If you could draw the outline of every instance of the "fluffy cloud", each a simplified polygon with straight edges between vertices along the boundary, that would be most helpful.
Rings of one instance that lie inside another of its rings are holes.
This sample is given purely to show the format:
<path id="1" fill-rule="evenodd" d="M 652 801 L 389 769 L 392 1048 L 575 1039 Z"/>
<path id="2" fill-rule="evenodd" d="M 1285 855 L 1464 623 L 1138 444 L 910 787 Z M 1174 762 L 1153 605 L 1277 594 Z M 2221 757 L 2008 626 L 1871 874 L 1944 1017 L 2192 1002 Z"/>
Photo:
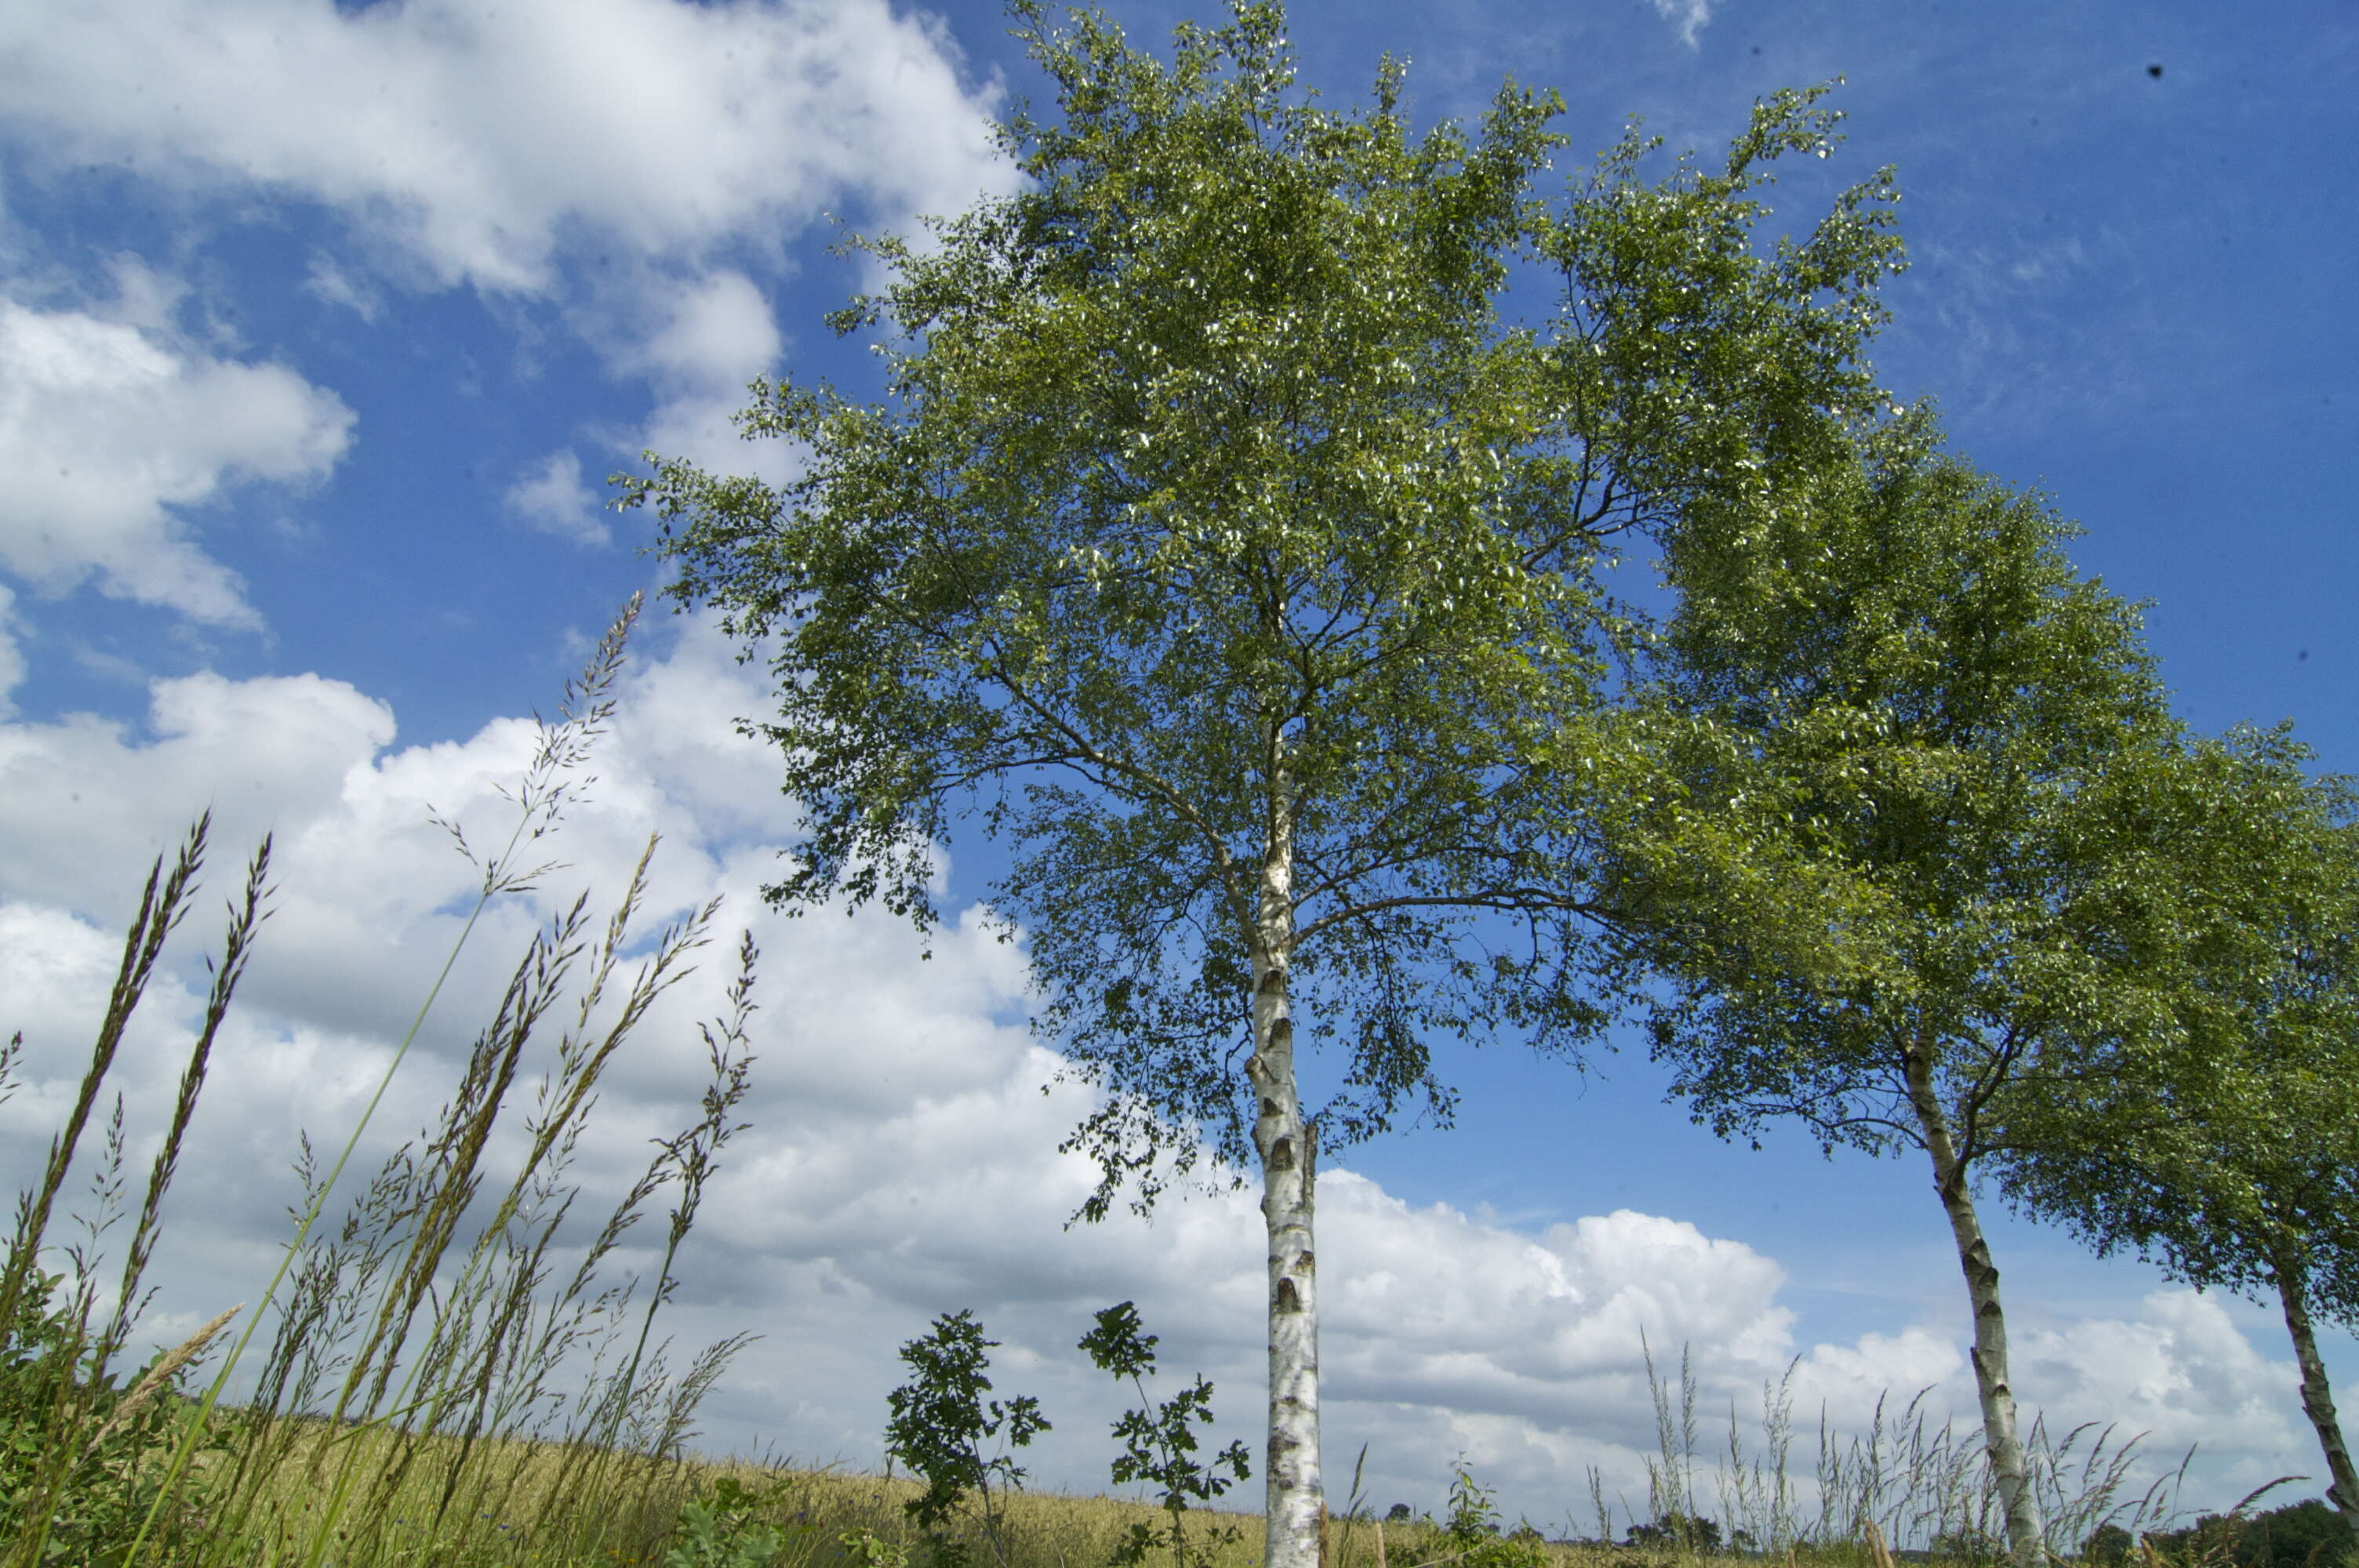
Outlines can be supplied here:
<path id="1" fill-rule="evenodd" d="M 0 460 L 13 478 L 0 506 L 0 564 L 47 595 L 63 594 L 94 574 L 103 593 L 173 609 L 197 620 L 230 626 L 258 625 L 237 577 L 201 549 L 177 509 L 204 503 L 240 481 L 310 484 L 328 475 L 348 447 L 354 416 L 340 399 L 282 364 L 220 359 L 158 330 L 171 306 L 153 274 L 136 267 L 113 319 L 80 310 L 41 310 L 0 297 Z"/>
<path id="2" fill-rule="evenodd" d="M 315 249 L 309 258 L 303 289 L 324 302 L 349 309 L 365 324 L 375 324 L 384 308 L 384 299 L 379 290 L 341 265 L 324 250 Z"/>
<path id="3" fill-rule="evenodd" d="M 5 586 L 0 586 L 0 720 L 11 717 L 14 711 L 11 695 L 24 678 L 26 669 L 23 657 L 16 641 L 21 625 L 16 615 L 14 595 Z"/>
<path id="4" fill-rule="evenodd" d="M 1691 50 L 1698 48 L 1701 31 L 1711 20 L 1714 0 L 1651 0 L 1661 18 L 1677 26 L 1681 42 Z"/>
<path id="5" fill-rule="evenodd" d="M 600 499 L 582 480 L 579 455 L 568 448 L 551 453 L 529 468 L 504 492 L 503 501 L 509 511 L 533 527 L 580 546 L 599 546 L 611 543 L 611 531 L 600 514 Z"/>
<path id="6" fill-rule="evenodd" d="M 191 817 L 212 804 L 217 844 L 248 847 L 273 825 L 316 816 L 342 804 L 348 772 L 394 738 L 392 713 L 343 683 L 308 676 L 234 682 L 204 674 L 153 683 L 146 745 L 128 738 L 124 726 L 81 713 L 50 723 L 0 726 L 0 841 L 5 841 L 9 894 L 14 898 L 112 915 L 122 906 L 133 870 L 177 841 Z"/>
<path id="7" fill-rule="evenodd" d="M 919 13 L 896 17 L 886 0 L 689 5 L 671 0 L 515 0 L 499 6 L 428 0 L 344 9 L 309 0 L 97 0 L 58 11 L 13 7 L 0 14 L 0 56 L 12 63 L 0 118 L 49 168 L 114 165 L 198 194 L 261 190 L 338 208 L 389 257 L 435 283 L 538 293 L 553 285 L 557 248 L 577 228 L 639 254 L 690 257 L 730 237 L 801 222 L 852 194 L 890 215 L 962 209 L 979 189 L 1001 182 L 984 114 L 993 94 L 961 82 L 957 51 L 941 23 Z M 254 113 L 260 83 L 268 84 L 271 113 Z"/>
<path id="8" fill-rule="evenodd" d="M 776 485 L 791 477 L 796 454 L 775 440 L 746 445 L 732 422 L 746 403 L 748 383 L 776 372 L 784 343 L 764 290 L 744 273 L 723 267 L 691 277 L 668 277 L 653 272 L 632 272 L 571 313 L 577 327 L 618 374 L 642 378 L 655 395 L 656 409 L 641 432 L 618 445 L 633 460 L 648 449 L 666 458 L 685 459 L 714 471 L 748 474 Z"/>
<path id="9" fill-rule="evenodd" d="M 307 0 L 106 0 L 52 16 L 0 14 L 0 54 L 23 89 L 0 100 L 0 129 L 46 174 L 104 166 L 190 198 L 319 204 L 338 215 L 359 243 L 353 255 L 313 248 L 301 288 L 372 323 L 385 309 L 380 280 L 415 291 L 460 287 L 552 301 L 618 375 L 645 378 L 655 404 L 644 424 L 602 436 L 625 460 L 647 449 L 779 481 L 791 474 L 795 455 L 771 445 L 749 456 L 730 425 L 750 379 L 775 370 L 781 341 L 761 289 L 723 257 L 753 256 L 783 270 L 783 242 L 826 210 L 864 211 L 883 229 L 908 231 L 918 212 L 954 212 L 1016 178 L 989 137 L 997 85 L 971 85 L 945 25 L 921 11 L 897 16 L 886 0 L 738 0 L 711 6 L 671 0 L 525 0 L 497 7 L 430 0 L 341 9 Z M 100 567 L 108 589 L 216 620 L 252 625 L 234 579 L 174 535 L 161 504 L 202 498 L 212 482 L 186 465 L 142 483 L 136 469 L 71 513 L 38 494 L 19 503 L 45 523 L 0 516 L 0 559 L 56 587 Z M 583 543 L 608 537 L 560 453 L 507 492 L 507 507 L 531 524 Z M 79 410 L 98 438 L 158 428 L 161 410 L 112 384 L 85 393 Z M 299 381 L 249 379 L 234 401 L 257 422 L 289 416 Z M 107 545 L 94 560 L 70 542 L 86 536 Z M 122 466 L 86 462 L 77 472 L 123 474 Z M 271 113 L 252 108 L 266 82 Z"/>
<path id="10" fill-rule="evenodd" d="M 2236 1327 L 2218 1299 L 2189 1290 L 2158 1291 L 2146 1298 L 2136 1320 L 2090 1319 L 2042 1328 L 2022 1338 L 2018 1382 L 2051 1392 L 2054 1405 L 2120 1421 L 2125 1433 L 2144 1433 L 2153 1448 L 2174 1454 L 2199 1442 L 2207 1449 L 2299 1452 L 2310 1439 L 2288 1394 L 2296 1379 L 2289 1365 L 2266 1359 Z"/>
<path id="11" fill-rule="evenodd" d="M 570 863 L 486 910 L 360 1153 L 363 1173 L 436 1114 L 532 934 L 588 892 L 592 936 L 656 834 L 649 890 L 608 996 L 582 1020 L 562 1003 L 543 1028 L 604 1030 L 656 928 L 723 898 L 697 971 L 663 994 L 614 1060 L 576 1161 L 582 1225 L 594 1226 L 647 1162 L 649 1142 L 692 1123 L 707 1065 L 696 1022 L 722 1016 L 740 928 L 761 947 L 751 1035 L 756 1087 L 683 1254 L 668 1329 L 685 1346 L 756 1331 L 703 1411 L 710 1447 L 877 1464 L 886 1391 L 906 1376 L 894 1353 L 940 1313 L 973 1307 L 994 1336 L 1000 1391 L 1037 1393 L 1058 1426 L 1028 1456 L 1040 1485 L 1102 1487 L 1121 1392 L 1074 1349 L 1096 1308 L 1136 1300 L 1171 1382 L 1201 1371 L 1217 1384 L 1215 1444 L 1257 1437 L 1264 1265 L 1253 1192 L 1169 1200 L 1154 1219 L 1064 1229 L 1093 1173 L 1055 1147 L 1088 1103 L 1025 1027 L 1022 955 L 971 911 L 919 957 L 911 934 L 878 910 L 781 917 L 759 899 L 792 821 L 773 756 L 728 721 L 765 710 L 766 686 L 701 619 L 680 618 L 677 640 L 626 665 L 586 789 L 526 857 Z M 0 1106 L 6 1178 L 22 1183 L 70 1096 L 106 996 L 138 877 L 208 797 L 217 820 L 209 888 L 132 1028 L 119 1069 L 136 1141 L 159 1126 L 205 982 L 194 963 L 241 854 L 270 828 L 278 894 L 220 1045 L 159 1259 L 157 1338 L 256 1292 L 283 1241 L 297 1129 L 330 1148 L 357 1116 L 473 903 L 476 875 L 429 814 L 457 823 L 480 857 L 505 844 L 538 735 L 529 721 L 497 719 L 462 742 L 396 748 L 394 714 L 352 686 L 314 676 L 235 681 L 210 675 L 155 683 L 145 736 L 83 718 L 0 729 L 0 992 L 27 1038 L 26 1091 Z M 1788 1368 L 1806 1473 L 1813 1415 L 1861 1433 L 1885 1391 L 1971 1424 L 1973 1391 L 1950 1324 L 1917 1325 L 1845 1344 L 1799 1343 L 1777 1261 L 1680 1219 L 1625 1209 L 1525 1235 L 1445 1204 L 1411 1207 L 1346 1167 L 1321 1177 L 1325 1443 L 1338 1488 L 1364 1444 L 1371 1499 L 1435 1507 L 1461 1454 L 1508 1509 L 1559 1530 L 1594 1464 L 1610 1498 L 1641 1499 L 1656 1428 L 1639 1335 L 1669 1381 L 1687 1349 L 1712 1451 L 1720 1412 L 1740 1409 L 1752 1449 L 1761 1390 Z M 2207 1464 L 2299 1468 L 2287 1368 L 2259 1357 L 2212 1302 L 2162 1292 L 2130 1316 L 2025 1327 L 2021 1381 L 2043 1391 L 2052 1426 L 2093 1416 L 2155 1427 L 2157 1447 L 2202 1432 Z M 654 1267 L 646 1226 L 614 1259 L 618 1272 Z M 516 1157 L 515 1127 L 495 1145 L 495 1170 Z"/>

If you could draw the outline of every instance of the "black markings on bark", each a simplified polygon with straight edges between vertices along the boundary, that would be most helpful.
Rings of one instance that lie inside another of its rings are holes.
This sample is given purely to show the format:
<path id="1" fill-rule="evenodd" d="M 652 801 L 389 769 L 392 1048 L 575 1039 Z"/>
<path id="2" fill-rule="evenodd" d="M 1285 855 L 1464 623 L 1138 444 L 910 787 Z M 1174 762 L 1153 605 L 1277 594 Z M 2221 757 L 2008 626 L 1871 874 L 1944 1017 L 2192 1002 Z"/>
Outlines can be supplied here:
<path id="1" fill-rule="evenodd" d="M 1295 1164 L 1295 1155 L 1291 1138 L 1280 1137 L 1272 1147 L 1268 1160 L 1268 1168 L 1274 1172 L 1291 1171 Z"/>
<path id="2" fill-rule="evenodd" d="M 1282 1278 L 1278 1283 L 1276 1295 L 1275 1312 L 1284 1314 L 1296 1314 L 1302 1310 L 1299 1292 L 1293 1280 Z"/>

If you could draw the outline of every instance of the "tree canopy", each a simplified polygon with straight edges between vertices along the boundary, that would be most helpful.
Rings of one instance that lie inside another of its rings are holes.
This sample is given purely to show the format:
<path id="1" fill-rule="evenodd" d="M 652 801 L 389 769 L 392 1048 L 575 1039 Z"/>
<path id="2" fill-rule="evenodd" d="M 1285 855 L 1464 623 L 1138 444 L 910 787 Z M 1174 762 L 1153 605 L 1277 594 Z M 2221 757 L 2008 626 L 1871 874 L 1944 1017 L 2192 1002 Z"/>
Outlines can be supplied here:
<path id="1" fill-rule="evenodd" d="M 1673 1066 L 1675 1092 L 1722 1135 L 1754 1135 L 1770 1118 L 1799 1118 L 1829 1147 L 1926 1153 L 1968 1286 L 1986 1441 L 2017 1563 L 2040 1563 L 2041 1527 L 2017 1427 L 1998 1280 L 1973 1200 L 1979 1164 L 2029 1130 L 2004 1114 L 2079 1079 L 2093 1041 L 2142 1043 L 2168 1012 L 2169 968 L 2147 969 L 2158 930 L 2122 918 L 2138 797 L 2117 781 L 2179 736 L 2132 607 L 2075 573 L 2061 546 L 2074 531 L 2036 497 L 2013 492 L 1945 452 L 1928 407 L 1854 427 L 1854 455 L 1780 503 L 1698 508 L 1670 566 L 1680 601 L 1651 656 L 1643 703 L 1629 721 L 1670 782 L 1631 796 L 1614 831 L 1637 957 L 1659 978 L 1650 1018 L 1656 1056 Z"/>
<path id="2" fill-rule="evenodd" d="M 1897 263 L 1886 175 L 1843 194 L 1815 228 L 1763 254 L 1755 191 L 1779 156 L 1828 152 L 1836 116 L 1795 92 L 1759 103 L 1719 173 L 1682 162 L 1650 186 L 1636 171 L 1654 145 L 1633 132 L 1588 181 L 1544 197 L 1558 100 L 1506 84 L 1474 134 L 1445 122 L 1415 135 L 1399 104 L 1405 67 L 1387 59 L 1366 111 L 1329 113 L 1295 88 L 1277 5 L 1238 3 L 1226 27 L 1179 27 L 1168 65 L 1090 12 L 1056 26 L 1018 0 L 1017 32 L 1058 89 L 1061 124 L 1013 114 L 999 136 L 1032 187 L 933 224 L 932 244 L 855 238 L 890 280 L 832 318 L 840 332 L 873 334 L 886 395 L 868 403 L 823 384 L 757 383 L 744 429 L 798 448 L 800 476 L 777 488 L 663 460 L 619 503 L 655 502 L 679 603 L 708 602 L 777 676 L 777 715 L 743 726 L 779 746 L 801 833 L 773 903 L 880 899 L 923 927 L 935 922 L 934 849 L 966 817 L 1011 849 L 991 905 L 1025 941 L 1040 997 L 1034 1023 L 1104 1096 L 1074 1140 L 1101 1173 L 1082 1216 L 1100 1217 L 1125 1187 L 1142 1209 L 1205 1152 L 1260 1171 L 1270 1253 L 1269 1564 L 1308 1568 L 1321 1519 L 1312 1221 L 1316 1154 L 1383 1130 L 1407 1108 L 1450 1115 L 1434 1045 L 1506 1033 L 1571 1054 L 1606 1021 L 1593 950 L 1588 800 L 1615 753 L 1602 724 L 1623 617 L 1600 580 L 1625 539 L 1661 536 L 1701 504 L 1762 501 L 1827 454 L 1875 395 L 1858 353 L 1880 318 L 1873 288 Z M 1340 1055 L 1332 1097 L 1309 1110 L 1297 1082 L 1296 1027 Z M 1531 262 L 1556 297 L 1527 324 L 1502 313 L 1515 261 Z"/>
<path id="3" fill-rule="evenodd" d="M 2017 1133 L 2000 1165 L 2007 1195 L 2027 1213 L 2061 1222 L 2100 1254 L 2132 1249 L 2191 1285 L 2277 1296 L 2297 1356 L 2302 1401 L 2327 1462 L 2330 1502 L 2359 1525 L 2359 1480 L 2343 1441 L 2313 1325 L 2314 1314 L 2359 1324 L 2359 799 L 2347 778 L 2310 776 L 2313 754 L 2284 728 L 2245 728 L 2219 740 L 2198 740 L 2115 787 L 2133 791 L 2144 859 L 2119 886 L 2136 923 L 2180 935 L 2169 951 L 2136 954 L 2139 963 L 2173 965 L 2178 987 L 2169 1030 L 2135 1044 L 2133 1053 L 2093 1050 L 2081 1077 L 2063 1091 L 2016 1108 Z"/>

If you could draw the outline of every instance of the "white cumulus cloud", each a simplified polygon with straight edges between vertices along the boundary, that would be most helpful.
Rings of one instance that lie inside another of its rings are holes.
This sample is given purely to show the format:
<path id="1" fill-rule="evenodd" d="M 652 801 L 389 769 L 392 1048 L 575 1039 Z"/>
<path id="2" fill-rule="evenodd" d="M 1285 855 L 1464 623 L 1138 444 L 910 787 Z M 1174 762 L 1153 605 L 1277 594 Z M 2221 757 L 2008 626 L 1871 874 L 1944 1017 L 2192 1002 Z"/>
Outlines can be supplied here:
<path id="1" fill-rule="evenodd" d="M 14 710 L 12 694 L 24 679 L 27 668 L 16 638 L 22 624 L 15 614 L 15 595 L 5 586 L 0 586 L 0 720 L 12 717 Z"/>
<path id="2" fill-rule="evenodd" d="M 1660 17 L 1677 27 L 1682 43 L 1691 49 L 1698 47 L 1701 31 L 1711 20 L 1715 0 L 1651 0 Z"/>
<path id="3" fill-rule="evenodd" d="M 776 373 L 785 345 L 767 297 L 752 278 L 735 269 L 723 268 L 674 280 L 636 276 L 574 315 L 582 330 L 618 373 L 644 378 L 655 395 L 657 407 L 625 455 L 635 460 L 647 449 L 667 459 L 684 459 L 713 471 L 747 474 L 776 485 L 790 478 L 796 455 L 775 440 L 746 444 L 732 421 L 747 402 L 747 385 L 756 377 Z"/>
<path id="4" fill-rule="evenodd" d="M 965 84 L 944 25 L 918 12 L 897 16 L 886 0 L 741 0 L 710 6 L 670 0 L 419 0 L 347 10 L 310 0 L 93 0 L 82 5 L 0 9 L 0 58 L 11 90 L 0 99 L 0 122 L 51 168 L 110 164 L 196 194 L 260 192 L 335 207 L 372 241 L 436 283 L 538 293 L 552 286 L 554 253 L 575 228 L 640 254 L 691 257 L 722 239 L 808 219 L 853 194 L 893 214 L 961 210 L 983 186 L 1004 184 L 984 118 L 994 92 Z"/>
<path id="5" fill-rule="evenodd" d="M 535 528 L 579 545 L 597 546 L 611 543 L 611 532 L 600 513 L 600 499 L 583 481 L 579 455 L 569 448 L 551 453 L 529 468 L 504 492 L 504 503 L 509 511 Z"/>
<path id="6" fill-rule="evenodd" d="M 42 310 L 0 297 L 0 460 L 13 477 L 0 505 L 0 565 L 45 595 L 63 594 L 93 576 L 108 596 L 170 608 L 199 621 L 244 628 L 259 624 L 236 576 L 202 549 L 179 509 L 203 503 L 241 481 L 303 486 L 325 478 L 349 447 L 354 416 L 339 398 L 283 364 L 219 358 L 135 323 L 75 310 Z M 134 317 L 153 320 L 169 308 L 150 290 L 120 302 Z"/>
<path id="7" fill-rule="evenodd" d="M 2294 1384 L 2291 1366 L 2268 1360 L 2241 1334 L 2217 1298 L 2188 1289 L 2169 1289 L 2147 1295 L 2134 1320 L 2093 1318 L 2047 1327 L 2023 1337 L 2018 1382 L 2038 1388 L 2059 1407 L 2106 1413 L 2128 1433 L 2147 1433 L 2148 1444 L 2175 1454 L 2188 1446 L 2294 1449 L 2310 1439 L 2288 1394 Z"/>
<path id="8" fill-rule="evenodd" d="M 655 398 L 644 423 L 601 438 L 627 461 L 647 449 L 778 482 L 792 473 L 795 453 L 740 446 L 731 424 L 751 378 L 775 370 L 782 341 L 746 262 L 783 272 L 786 242 L 826 211 L 860 213 L 870 226 L 908 232 L 919 212 L 956 212 L 1017 178 L 990 139 L 998 83 L 971 81 L 945 23 L 881 0 L 517 0 L 495 7 L 463 0 L 416 0 L 346 10 L 309 0 L 99 0 L 49 13 L 0 7 L 0 131 L 45 175 L 105 166 L 174 193 L 199 224 L 212 203 L 317 205 L 340 219 L 350 245 L 312 249 L 300 288 L 373 323 L 386 312 L 386 290 L 466 288 L 552 301 L 618 374 L 645 378 Z M 108 589 L 250 625 L 235 580 L 126 495 L 106 509 L 149 518 L 138 545 L 112 548 L 102 564 Z M 535 525 L 582 542 L 607 536 L 550 466 L 507 494 L 509 507 Z M 89 530 L 50 505 L 48 524 L 17 524 L 12 559 L 52 586 L 86 568 L 70 541 Z M 89 415 L 112 427 L 147 429 L 158 411 L 117 387 L 92 391 Z"/>

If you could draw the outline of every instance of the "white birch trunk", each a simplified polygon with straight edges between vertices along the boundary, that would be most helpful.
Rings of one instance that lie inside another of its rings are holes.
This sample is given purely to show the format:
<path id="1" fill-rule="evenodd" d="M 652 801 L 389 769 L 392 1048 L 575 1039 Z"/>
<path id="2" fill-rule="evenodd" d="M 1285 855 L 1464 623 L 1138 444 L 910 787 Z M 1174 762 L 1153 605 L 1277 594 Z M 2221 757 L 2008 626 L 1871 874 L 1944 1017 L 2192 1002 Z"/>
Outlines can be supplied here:
<path id="1" fill-rule="evenodd" d="M 2300 1375 L 2299 1390 L 2303 1408 L 2321 1445 L 2331 1480 L 2327 1500 L 2354 1530 L 2359 1530 L 2359 1478 L 2342 1433 L 2324 1363 L 2319 1354 L 2306 1301 L 2306 1270 L 2289 1251 L 2279 1251 L 2273 1260 L 2285 1319 L 2292 1339 Z"/>
<path id="2" fill-rule="evenodd" d="M 1292 802 L 1283 769 L 1277 779 L 1268 841 L 1261 873 L 1256 936 L 1252 957 L 1254 1052 L 1245 1067 L 1257 1101 L 1253 1137 L 1262 1165 L 1268 1275 L 1269 1435 L 1266 1462 L 1266 1568 L 1321 1568 L 1323 1495 L 1320 1452 L 1316 1293 L 1313 1225 L 1315 1130 L 1306 1128 L 1298 1094 L 1288 987 L 1293 934 L 1291 892 Z"/>
<path id="3" fill-rule="evenodd" d="M 2044 1528 L 2017 1428 L 1999 1283 L 1942 1106 L 1931 1082 L 1931 1046 L 1920 1043 L 1906 1050 L 1908 1090 L 1935 1169 L 1937 1192 L 1951 1224 L 1973 1313 L 1974 1336 L 1972 1357 L 1984 1421 L 1986 1451 L 2006 1519 L 2012 1568 L 2046 1568 Z"/>

